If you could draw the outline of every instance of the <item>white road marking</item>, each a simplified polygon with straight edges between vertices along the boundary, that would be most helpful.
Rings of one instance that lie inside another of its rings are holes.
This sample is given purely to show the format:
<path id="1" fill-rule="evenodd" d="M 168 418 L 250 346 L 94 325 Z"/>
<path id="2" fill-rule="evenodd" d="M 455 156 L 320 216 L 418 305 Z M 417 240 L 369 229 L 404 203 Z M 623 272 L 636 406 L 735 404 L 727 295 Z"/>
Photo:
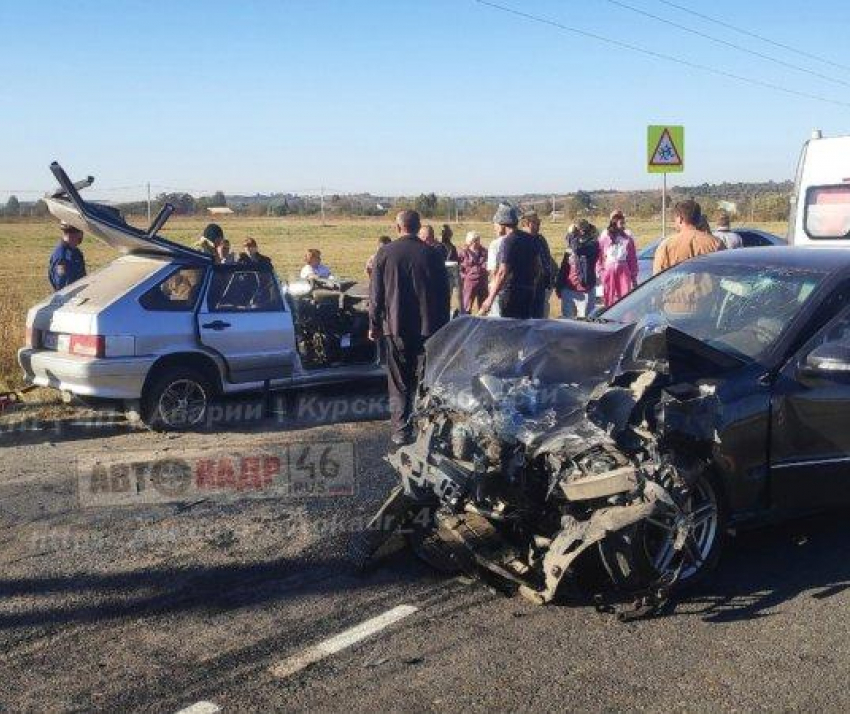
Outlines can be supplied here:
<path id="1" fill-rule="evenodd" d="M 217 705 L 211 702 L 205 701 L 200 701 L 177 712 L 177 714 L 216 714 L 221 711 L 221 708 Z"/>
<path id="2" fill-rule="evenodd" d="M 380 615 L 359 624 L 282 661 L 270 667 L 270 671 L 273 676 L 280 679 L 286 678 L 377 633 L 381 630 L 417 612 L 419 608 L 411 605 L 401 605 L 387 611 Z"/>

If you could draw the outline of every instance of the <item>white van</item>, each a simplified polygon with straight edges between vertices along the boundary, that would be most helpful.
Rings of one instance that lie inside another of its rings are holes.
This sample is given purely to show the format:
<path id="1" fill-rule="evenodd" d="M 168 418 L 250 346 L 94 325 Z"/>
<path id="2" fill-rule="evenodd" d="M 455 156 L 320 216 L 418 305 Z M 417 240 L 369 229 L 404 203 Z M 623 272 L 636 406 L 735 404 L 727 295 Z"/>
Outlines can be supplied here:
<path id="1" fill-rule="evenodd" d="M 804 144 L 797 170 L 789 220 L 789 244 L 793 246 L 836 247 L 850 247 L 850 136 L 824 138 L 820 131 L 815 131 L 810 139 Z"/>

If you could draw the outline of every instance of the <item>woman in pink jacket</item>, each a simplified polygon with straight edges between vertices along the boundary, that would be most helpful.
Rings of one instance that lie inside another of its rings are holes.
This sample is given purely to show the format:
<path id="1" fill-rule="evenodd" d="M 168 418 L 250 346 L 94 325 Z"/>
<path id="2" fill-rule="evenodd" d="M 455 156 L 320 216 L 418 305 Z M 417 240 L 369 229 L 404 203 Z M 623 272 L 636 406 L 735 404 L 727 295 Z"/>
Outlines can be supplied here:
<path id="1" fill-rule="evenodd" d="M 611 214 L 608 228 L 604 231 L 599 239 L 599 252 L 597 262 L 597 274 L 603 287 L 604 303 L 607 308 L 630 292 L 637 285 L 638 273 L 638 264 L 633 234 L 625 228 L 625 218 L 623 213 L 618 210 Z"/>

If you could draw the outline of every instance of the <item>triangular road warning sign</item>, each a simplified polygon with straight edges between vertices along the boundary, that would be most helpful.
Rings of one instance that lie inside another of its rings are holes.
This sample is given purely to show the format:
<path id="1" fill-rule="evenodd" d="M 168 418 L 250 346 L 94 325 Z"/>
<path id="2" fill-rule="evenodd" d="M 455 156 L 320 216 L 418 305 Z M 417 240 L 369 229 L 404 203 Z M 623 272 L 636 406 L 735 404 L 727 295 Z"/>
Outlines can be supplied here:
<path id="1" fill-rule="evenodd" d="M 665 128 L 660 137 L 651 158 L 649 162 L 649 166 L 681 166 L 683 162 L 680 154 L 675 145 L 668 129 Z"/>

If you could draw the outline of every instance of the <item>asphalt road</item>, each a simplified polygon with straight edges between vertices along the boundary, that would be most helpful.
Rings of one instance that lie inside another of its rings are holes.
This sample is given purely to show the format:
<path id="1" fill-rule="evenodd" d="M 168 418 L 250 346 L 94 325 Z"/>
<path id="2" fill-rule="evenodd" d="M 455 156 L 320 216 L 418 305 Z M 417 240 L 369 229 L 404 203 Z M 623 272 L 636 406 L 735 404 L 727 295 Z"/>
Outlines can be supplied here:
<path id="1" fill-rule="evenodd" d="M 662 616 L 625 624 L 585 603 L 540 608 L 496 593 L 477 583 L 439 576 L 403 550 L 391 554 L 370 575 L 352 575 L 345 561 L 347 538 L 375 509 L 394 480 L 384 460 L 389 432 L 383 421 L 310 427 L 266 422 L 206 434 L 169 437 L 108 426 L 91 429 L 80 426 L 1 435 L 0 457 L 0 711 L 132 711 L 175 712 L 194 705 L 193 711 L 307 710 L 311 711 L 704 710 L 847 710 L 850 663 L 850 526 L 843 512 L 735 537 L 712 582 Z M 286 495 L 273 498 L 202 496 L 178 503 L 81 506 L 79 472 L 91 459 L 158 458 L 225 450 L 246 454 L 329 443 L 354 445 L 353 495 Z"/>

